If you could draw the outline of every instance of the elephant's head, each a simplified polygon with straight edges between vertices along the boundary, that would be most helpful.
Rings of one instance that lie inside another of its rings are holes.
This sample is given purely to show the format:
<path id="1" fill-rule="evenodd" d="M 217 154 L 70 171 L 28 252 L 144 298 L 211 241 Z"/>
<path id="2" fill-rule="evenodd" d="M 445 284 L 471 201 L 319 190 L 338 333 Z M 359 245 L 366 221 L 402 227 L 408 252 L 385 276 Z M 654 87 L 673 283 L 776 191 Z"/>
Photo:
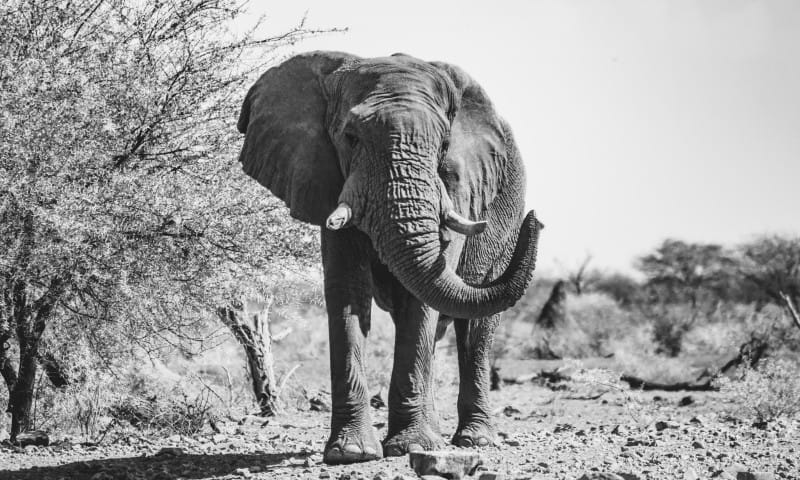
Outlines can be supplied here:
<path id="1" fill-rule="evenodd" d="M 240 158 L 244 171 L 285 201 L 293 217 L 332 229 L 354 226 L 369 235 L 380 258 L 410 292 L 438 311 L 460 319 L 491 315 L 509 307 L 521 297 L 533 273 L 539 224 L 531 212 L 523 223 L 511 263 L 505 273 L 488 285 L 468 285 L 447 265 L 442 254 L 441 228 L 445 226 L 468 235 L 481 233 L 486 223 L 468 220 L 456 211 L 441 175 L 444 163 L 456 156 L 467 156 L 469 161 L 491 164 L 493 156 L 508 154 L 506 131 L 481 88 L 459 69 L 445 64 L 424 62 L 404 55 L 365 60 L 347 54 L 331 52 L 316 52 L 297 56 L 266 72 L 248 92 L 237 126 L 246 137 Z"/>

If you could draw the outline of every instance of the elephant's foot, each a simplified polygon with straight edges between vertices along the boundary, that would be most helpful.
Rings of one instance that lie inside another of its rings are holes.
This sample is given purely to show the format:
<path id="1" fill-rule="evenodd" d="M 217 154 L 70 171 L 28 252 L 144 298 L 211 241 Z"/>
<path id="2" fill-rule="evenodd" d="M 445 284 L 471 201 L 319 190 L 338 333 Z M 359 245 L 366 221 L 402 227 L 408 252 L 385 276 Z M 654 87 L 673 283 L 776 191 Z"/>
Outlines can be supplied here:
<path id="1" fill-rule="evenodd" d="M 410 452 L 436 450 L 442 448 L 445 443 L 439 433 L 434 430 L 431 426 L 425 425 L 410 427 L 399 431 L 389 436 L 384 440 L 383 445 L 384 455 L 388 457 L 403 456 Z"/>
<path id="2" fill-rule="evenodd" d="M 494 429 L 490 423 L 483 421 L 472 421 L 460 426 L 450 442 L 454 445 L 462 447 L 484 447 L 492 445 L 495 441 L 495 434 Z"/>
<path id="3" fill-rule="evenodd" d="M 323 462 L 330 465 L 355 463 L 376 460 L 383 457 L 381 446 L 369 421 L 362 425 L 358 427 L 346 426 L 333 430 L 324 450 Z"/>

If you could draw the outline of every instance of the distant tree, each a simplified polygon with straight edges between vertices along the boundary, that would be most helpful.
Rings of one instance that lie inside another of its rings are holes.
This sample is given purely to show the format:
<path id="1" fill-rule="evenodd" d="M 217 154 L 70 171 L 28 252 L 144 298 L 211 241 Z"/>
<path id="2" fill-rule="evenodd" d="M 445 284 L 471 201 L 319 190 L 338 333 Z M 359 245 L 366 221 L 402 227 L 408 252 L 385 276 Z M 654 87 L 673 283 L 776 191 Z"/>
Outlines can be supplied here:
<path id="1" fill-rule="evenodd" d="M 704 295 L 716 298 L 718 292 L 726 283 L 734 262 L 729 254 L 722 246 L 714 244 L 688 243 L 679 240 L 667 239 L 652 253 L 638 259 L 637 267 L 644 275 L 646 279 L 645 285 L 651 294 L 655 296 L 659 302 L 673 303 L 680 302 L 689 302 L 694 309 L 698 302 Z"/>
<path id="2" fill-rule="evenodd" d="M 42 350 L 42 340 L 50 334 L 70 335 L 68 344 L 83 338 L 93 349 L 119 353 L 138 346 L 150 350 L 184 347 L 183 341 L 199 320 L 242 296 L 258 296 L 282 268 L 316 256 L 316 232 L 288 219 L 280 204 L 242 174 L 235 159 L 239 140 L 234 123 L 247 83 L 277 57 L 276 49 L 318 32 L 300 25 L 274 37 L 257 37 L 262 22 L 237 35 L 228 26 L 243 14 L 243 6 L 231 0 L 72 0 L 10 0 L 0 5 L 0 317 L 0 369 L 9 393 L 8 409 L 12 417 L 11 438 L 31 427 L 30 413 L 37 367 L 58 360 Z"/>
<path id="3" fill-rule="evenodd" d="M 592 284 L 590 290 L 607 294 L 617 302 L 621 307 L 629 307 L 640 301 L 642 285 L 632 277 L 621 273 L 611 273 L 607 274 L 598 274 Z"/>
<path id="4" fill-rule="evenodd" d="M 766 299 L 778 305 L 784 305 L 786 296 L 795 306 L 800 302 L 800 237 L 785 237 L 773 235 L 761 237 L 738 247 L 739 261 L 739 271 L 745 280 L 745 288 L 751 292 L 756 292 Z"/>

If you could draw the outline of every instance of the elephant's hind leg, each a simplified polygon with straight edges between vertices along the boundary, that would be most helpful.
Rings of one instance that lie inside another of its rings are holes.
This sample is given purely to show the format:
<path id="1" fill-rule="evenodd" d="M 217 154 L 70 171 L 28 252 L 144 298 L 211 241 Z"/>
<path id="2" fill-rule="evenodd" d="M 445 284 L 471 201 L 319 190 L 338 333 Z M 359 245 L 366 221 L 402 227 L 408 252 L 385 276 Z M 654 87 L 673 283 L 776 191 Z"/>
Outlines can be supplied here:
<path id="1" fill-rule="evenodd" d="M 490 385 L 490 357 L 494 332 L 499 322 L 500 314 L 491 317 L 474 320 L 454 320 L 458 352 L 459 370 L 460 377 L 457 407 L 459 422 L 457 429 L 452 439 L 452 444 L 463 447 L 486 446 L 493 443 L 495 433 L 491 419 L 489 395 Z"/>
<path id="2" fill-rule="evenodd" d="M 401 456 L 411 451 L 432 450 L 442 447 L 444 443 L 439 428 L 438 415 L 435 408 L 434 399 L 433 359 L 438 315 L 434 311 L 406 292 L 403 301 L 396 301 L 392 314 L 396 327 L 394 361 L 389 393 L 389 422 L 387 436 L 384 442 L 384 455 L 389 456 Z"/>
<path id="3" fill-rule="evenodd" d="M 322 253 L 325 277 L 325 296 L 329 322 L 329 338 L 332 403 L 331 434 L 325 448 L 323 459 L 327 464 L 340 464 L 367 461 L 382 458 L 382 450 L 372 426 L 368 398 L 368 391 L 363 363 L 365 342 L 370 326 L 371 295 L 369 262 L 365 253 L 369 247 L 369 239 L 354 229 L 332 232 L 322 229 Z"/>

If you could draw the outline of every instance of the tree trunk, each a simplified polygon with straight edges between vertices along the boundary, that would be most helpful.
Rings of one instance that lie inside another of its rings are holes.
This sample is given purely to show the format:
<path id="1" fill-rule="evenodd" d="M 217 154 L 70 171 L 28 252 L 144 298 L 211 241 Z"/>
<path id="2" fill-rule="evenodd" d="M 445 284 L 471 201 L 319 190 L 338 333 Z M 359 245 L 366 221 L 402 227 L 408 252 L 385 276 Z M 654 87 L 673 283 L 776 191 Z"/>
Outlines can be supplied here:
<path id="1" fill-rule="evenodd" d="M 251 321 L 248 320 L 243 310 L 226 307 L 218 309 L 217 314 L 224 324 L 228 326 L 236 339 L 244 349 L 248 364 L 248 371 L 251 377 L 253 391 L 258 403 L 261 416 L 273 416 L 277 413 L 278 389 L 274 374 L 274 360 L 272 352 L 272 340 L 268 324 L 269 303 L 265 308 L 252 314 Z"/>
<path id="2" fill-rule="evenodd" d="M 9 399 L 8 410 L 12 416 L 12 424 L 10 436 L 13 442 L 18 434 L 31 429 L 31 408 L 33 404 L 34 386 L 39 358 L 39 348 L 43 333 L 57 303 L 67 288 L 67 277 L 54 276 L 50 281 L 48 288 L 44 294 L 32 303 L 28 303 L 27 286 L 22 282 L 17 282 L 13 290 L 14 304 L 14 327 L 20 352 L 17 377 L 13 388 L 9 392 Z"/>
<path id="3" fill-rule="evenodd" d="M 6 330 L 0 330 L 0 374 L 3 378 L 8 392 L 12 392 L 17 379 L 16 370 L 11 360 L 8 356 L 10 347 L 8 342 L 10 338 L 10 332 Z"/>
<path id="4" fill-rule="evenodd" d="M 31 409 L 33 404 L 34 386 L 38 364 L 37 359 L 38 339 L 20 346 L 20 360 L 17 379 L 13 388 L 10 392 L 8 410 L 12 416 L 12 422 L 10 434 L 11 442 L 15 441 L 18 434 L 30 430 L 33 426 L 31 420 Z"/>

